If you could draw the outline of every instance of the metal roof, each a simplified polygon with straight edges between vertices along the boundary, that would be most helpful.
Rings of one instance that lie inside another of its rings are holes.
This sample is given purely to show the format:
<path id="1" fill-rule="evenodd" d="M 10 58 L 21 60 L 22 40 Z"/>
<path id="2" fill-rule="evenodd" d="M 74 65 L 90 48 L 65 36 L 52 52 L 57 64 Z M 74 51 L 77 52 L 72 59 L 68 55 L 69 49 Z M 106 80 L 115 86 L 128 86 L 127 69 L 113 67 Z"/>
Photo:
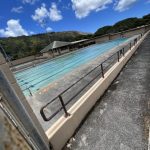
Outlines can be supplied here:
<path id="1" fill-rule="evenodd" d="M 50 50 L 61 47 L 66 46 L 72 44 L 69 42 L 55 41 L 53 42 L 40 51 L 41 53 L 48 52 Z"/>
<path id="2" fill-rule="evenodd" d="M 82 40 L 71 42 L 55 41 L 54 41 L 50 44 L 40 51 L 42 53 L 47 52 L 53 49 L 58 48 L 69 45 L 77 44 L 78 43 L 83 42 L 89 39 L 82 39 Z"/>

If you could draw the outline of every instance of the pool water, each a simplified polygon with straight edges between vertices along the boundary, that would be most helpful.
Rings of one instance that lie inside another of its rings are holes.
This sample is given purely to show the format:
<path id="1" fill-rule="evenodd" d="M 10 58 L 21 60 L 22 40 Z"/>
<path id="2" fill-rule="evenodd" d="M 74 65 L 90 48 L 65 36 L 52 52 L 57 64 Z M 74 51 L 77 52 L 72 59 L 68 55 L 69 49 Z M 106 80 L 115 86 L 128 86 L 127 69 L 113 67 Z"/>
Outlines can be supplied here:
<path id="1" fill-rule="evenodd" d="M 65 55 L 51 60 L 43 64 L 38 65 L 32 68 L 30 68 L 21 72 L 16 73 L 15 76 L 17 80 L 17 81 L 25 95 L 29 95 L 29 88 L 32 93 L 33 93 L 37 91 L 46 86 L 52 82 L 60 78 L 69 72 L 83 64 L 84 64 L 96 58 L 107 51 L 125 42 L 130 39 L 125 38 L 121 38 L 116 40 L 101 44 L 96 44 L 82 49 L 78 51 L 75 51 L 71 53 Z"/>

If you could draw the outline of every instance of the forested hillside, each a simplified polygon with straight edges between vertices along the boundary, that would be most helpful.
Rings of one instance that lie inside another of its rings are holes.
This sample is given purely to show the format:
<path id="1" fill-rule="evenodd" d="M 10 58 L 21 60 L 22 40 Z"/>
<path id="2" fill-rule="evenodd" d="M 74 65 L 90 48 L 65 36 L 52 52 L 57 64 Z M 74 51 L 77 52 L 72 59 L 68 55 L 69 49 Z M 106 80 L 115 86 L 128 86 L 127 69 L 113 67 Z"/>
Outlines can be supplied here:
<path id="1" fill-rule="evenodd" d="M 40 34 L 29 36 L 14 37 L 4 38 L 0 38 L 0 43 L 6 51 L 9 56 L 13 59 L 16 59 L 28 56 L 39 53 L 41 49 L 42 49 L 50 43 L 56 40 L 61 41 L 73 41 L 77 40 L 90 38 L 110 33 L 114 33 L 130 29 L 135 28 L 139 26 L 150 24 L 150 14 L 146 15 L 141 18 L 129 18 L 118 22 L 112 26 L 105 26 L 101 28 L 98 29 L 93 35 L 75 31 L 61 32 L 52 32 L 48 33 Z"/>
<path id="2" fill-rule="evenodd" d="M 16 37 L 2 38 L 0 39 L 0 43 L 3 47 L 9 56 L 13 59 L 17 59 L 21 58 L 35 54 L 39 53 L 40 51 L 41 50 L 50 43 L 56 40 L 61 41 L 73 41 L 81 39 L 88 36 L 86 35 L 88 34 L 74 31 L 69 31 L 67 32 L 52 32 L 43 34 L 39 34 L 30 36 L 24 36 Z"/>
<path id="3" fill-rule="evenodd" d="M 144 16 L 141 18 L 129 18 L 118 22 L 112 26 L 107 26 L 100 28 L 95 32 L 95 36 L 103 35 L 106 34 L 110 33 L 114 33 L 127 30 L 130 29 L 135 28 L 139 26 L 150 24 L 150 14 L 149 14 L 145 16 Z"/>

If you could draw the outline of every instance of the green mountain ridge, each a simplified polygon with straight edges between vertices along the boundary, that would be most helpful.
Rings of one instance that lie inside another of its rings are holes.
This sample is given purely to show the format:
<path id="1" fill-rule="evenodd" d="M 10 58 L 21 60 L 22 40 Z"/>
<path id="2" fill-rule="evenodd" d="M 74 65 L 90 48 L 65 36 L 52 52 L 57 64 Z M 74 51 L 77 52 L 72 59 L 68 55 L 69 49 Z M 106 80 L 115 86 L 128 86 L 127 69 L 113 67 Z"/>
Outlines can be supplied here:
<path id="1" fill-rule="evenodd" d="M 105 26 L 101 28 L 100 28 L 95 32 L 95 36 L 98 36 L 106 34 L 114 33 L 123 31 L 138 27 L 143 25 L 147 25 L 150 24 L 150 14 L 146 15 L 141 18 L 135 18 L 137 17 L 132 18 L 128 18 L 123 20 L 116 23 L 112 26 Z"/>
<path id="2" fill-rule="evenodd" d="M 39 34 L 28 36 L 12 37 L 4 38 L 0 38 L 0 44 L 2 45 L 6 52 L 12 59 L 13 60 L 36 54 L 40 52 L 43 48 L 49 44 L 54 41 L 64 41 L 69 42 L 83 39 L 87 39 L 106 34 L 114 33 L 123 31 L 138 27 L 139 26 L 146 25 L 150 24 L 150 14 L 149 14 L 147 15 L 146 15 L 141 18 L 128 18 L 118 22 L 112 26 L 105 26 L 101 28 L 100 28 L 93 34 L 77 31 L 72 31 L 56 32 L 52 32 Z"/>
<path id="3" fill-rule="evenodd" d="M 6 52 L 12 59 L 13 60 L 21 58 L 32 55 L 34 55 L 40 52 L 40 50 L 41 50 L 49 44 L 54 41 L 65 41 L 69 42 L 82 39 L 85 37 L 87 37 L 87 34 L 85 33 L 80 32 L 76 31 L 66 31 L 64 32 L 52 32 L 40 34 L 38 34 L 30 36 L 23 36 L 15 37 L 1 38 L 0 40 L 0 44 L 2 45 Z"/>

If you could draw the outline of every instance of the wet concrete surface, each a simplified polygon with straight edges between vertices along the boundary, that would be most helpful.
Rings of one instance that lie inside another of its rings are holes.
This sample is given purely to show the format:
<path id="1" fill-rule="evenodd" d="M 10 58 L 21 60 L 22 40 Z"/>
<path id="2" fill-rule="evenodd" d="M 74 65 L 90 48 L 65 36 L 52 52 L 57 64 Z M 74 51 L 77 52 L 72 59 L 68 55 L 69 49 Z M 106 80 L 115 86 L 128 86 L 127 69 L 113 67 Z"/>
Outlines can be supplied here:
<path id="1" fill-rule="evenodd" d="M 150 34 L 140 46 L 137 51 L 133 56 L 113 83 L 104 95 L 96 104 L 92 112 L 88 115 L 86 119 L 80 128 L 64 149 L 67 150 L 113 150 L 148 150 L 148 134 L 147 136 L 148 128 L 148 123 L 150 119 L 150 110 L 149 106 L 150 100 Z"/>

